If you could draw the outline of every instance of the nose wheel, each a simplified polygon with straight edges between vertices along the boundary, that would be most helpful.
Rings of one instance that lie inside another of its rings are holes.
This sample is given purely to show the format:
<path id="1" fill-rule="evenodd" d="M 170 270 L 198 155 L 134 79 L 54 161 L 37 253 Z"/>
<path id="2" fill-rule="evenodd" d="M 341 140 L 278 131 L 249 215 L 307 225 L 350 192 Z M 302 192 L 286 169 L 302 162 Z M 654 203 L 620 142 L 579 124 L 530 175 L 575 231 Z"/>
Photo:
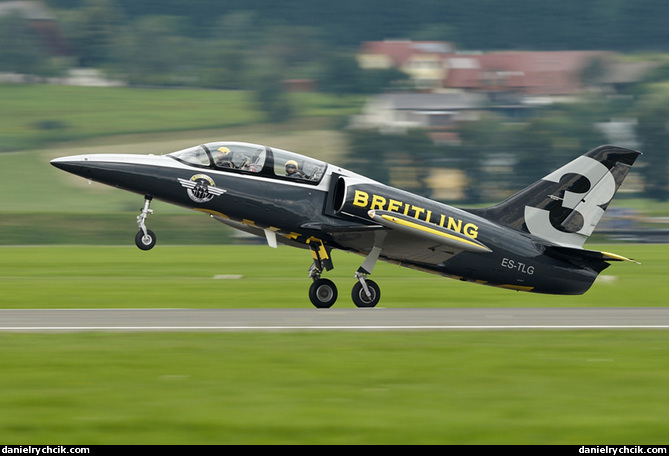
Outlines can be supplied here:
<path id="1" fill-rule="evenodd" d="M 156 242 L 156 238 L 155 233 L 151 230 L 146 229 L 146 233 L 141 230 L 136 234 L 135 238 L 135 242 L 138 248 L 142 250 L 147 251 L 151 249 L 155 246 Z"/>
<path id="2" fill-rule="evenodd" d="M 139 230 L 135 237 L 135 242 L 138 248 L 145 251 L 152 249 L 156 243 L 156 238 L 155 233 L 147 228 L 145 222 L 148 216 L 149 215 L 155 213 L 150 207 L 152 197 L 147 195 L 141 213 L 137 217 L 137 222 Z"/>

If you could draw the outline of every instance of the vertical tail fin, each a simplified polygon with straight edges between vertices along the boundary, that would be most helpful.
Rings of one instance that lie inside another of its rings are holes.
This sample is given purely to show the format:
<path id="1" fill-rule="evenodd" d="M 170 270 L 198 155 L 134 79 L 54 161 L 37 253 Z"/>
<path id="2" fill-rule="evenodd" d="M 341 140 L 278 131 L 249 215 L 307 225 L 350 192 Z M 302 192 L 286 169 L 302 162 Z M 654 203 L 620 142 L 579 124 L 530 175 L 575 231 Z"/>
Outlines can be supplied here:
<path id="1" fill-rule="evenodd" d="M 529 233 L 557 245 L 580 248 L 593 231 L 638 156 L 640 152 L 616 146 L 606 145 L 596 148 L 574 160 L 497 205 L 474 212 L 486 218 Z"/>

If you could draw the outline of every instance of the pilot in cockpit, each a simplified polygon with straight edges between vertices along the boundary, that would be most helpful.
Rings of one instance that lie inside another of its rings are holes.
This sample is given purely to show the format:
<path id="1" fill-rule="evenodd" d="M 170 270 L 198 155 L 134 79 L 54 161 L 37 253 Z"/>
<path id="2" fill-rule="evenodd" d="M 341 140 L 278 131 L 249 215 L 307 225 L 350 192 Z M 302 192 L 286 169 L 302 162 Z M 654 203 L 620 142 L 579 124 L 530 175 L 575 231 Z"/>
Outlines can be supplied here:
<path id="1" fill-rule="evenodd" d="M 305 177 L 304 173 L 303 173 L 298 169 L 298 165 L 296 161 L 294 160 L 290 160 L 285 163 L 286 175 L 287 177 L 296 178 L 300 178 L 304 179 Z"/>
<path id="2" fill-rule="evenodd" d="M 243 154 L 239 152 L 235 155 L 235 152 L 232 151 L 227 147 L 224 146 L 217 149 L 215 156 L 215 165 L 222 168 L 245 169 L 249 163 L 249 159 Z M 233 161 L 233 157 L 236 157 L 238 165 Z"/>
<path id="3" fill-rule="evenodd" d="M 215 164 L 217 167 L 230 168 L 235 168 L 232 160 L 233 156 L 233 152 L 229 148 L 225 147 L 221 147 L 217 149 L 215 159 Z"/>

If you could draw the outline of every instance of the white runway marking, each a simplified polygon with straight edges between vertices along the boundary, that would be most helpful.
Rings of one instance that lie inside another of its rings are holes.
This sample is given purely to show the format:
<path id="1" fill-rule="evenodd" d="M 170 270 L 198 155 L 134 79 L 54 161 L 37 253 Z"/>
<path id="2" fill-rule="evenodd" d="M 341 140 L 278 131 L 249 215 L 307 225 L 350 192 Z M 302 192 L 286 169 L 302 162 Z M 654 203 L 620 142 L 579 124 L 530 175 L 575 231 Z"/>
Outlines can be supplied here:
<path id="1" fill-rule="evenodd" d="M 443 330 L 586 330 L 641 329 L 669 329 L 669 325 L 635 325 L 621 326 L 611 325 L 533 326 L 487 326 L 479 325 L 477 326 L 196 326 L 192 327 L 184 326 L 150 326 L 144 327 L 138 326 L 130 327 L 96 326 L 48 327 L 41 326 L 29 327 L 0 327 L 0 331 L 5 332 L 84 332 L 111 331 L 126 332 L 145 331 L 184 332 L 193 331 L 197 332 L 214 331 L 269 331 L 363 331 L 421 331 L 430 330 L 434 331 Z"/>

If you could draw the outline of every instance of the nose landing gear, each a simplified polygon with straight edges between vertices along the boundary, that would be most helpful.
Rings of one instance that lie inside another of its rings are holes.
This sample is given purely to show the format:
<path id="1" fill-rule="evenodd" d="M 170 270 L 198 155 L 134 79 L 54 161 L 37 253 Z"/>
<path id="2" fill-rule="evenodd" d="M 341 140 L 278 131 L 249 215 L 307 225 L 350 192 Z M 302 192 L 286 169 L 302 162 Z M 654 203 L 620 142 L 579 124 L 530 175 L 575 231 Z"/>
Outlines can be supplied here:
<path id="1" fill-rule="evenodd" d="M 156 237 L 154 232 L 148 229 L 145 224 L 148 215 L 155 213 L 150 207 L 152 197 L 147 194 L 141 213 L 137 217 L 137 222 L 139 230 L 135 237 L 135 242 L 138 248 L 145 251 L 152 249 L 156 243 Z"/>

